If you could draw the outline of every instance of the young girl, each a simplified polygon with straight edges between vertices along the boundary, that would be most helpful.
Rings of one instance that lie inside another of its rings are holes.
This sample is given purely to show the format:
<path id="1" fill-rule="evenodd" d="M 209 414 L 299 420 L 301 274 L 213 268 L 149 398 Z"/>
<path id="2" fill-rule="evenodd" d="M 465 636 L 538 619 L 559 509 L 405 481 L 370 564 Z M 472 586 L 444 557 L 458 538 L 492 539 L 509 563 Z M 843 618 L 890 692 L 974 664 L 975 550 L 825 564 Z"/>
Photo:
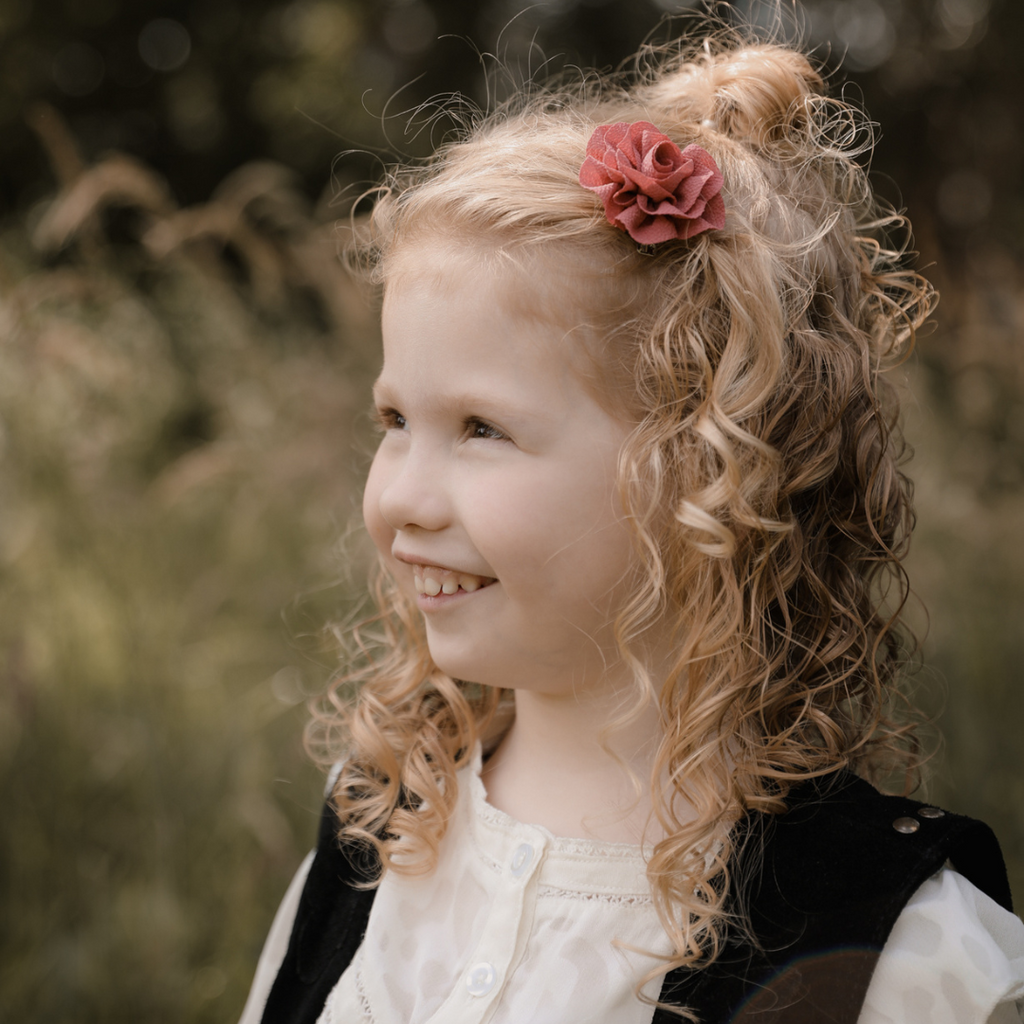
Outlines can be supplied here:
<path id="1" fill-rule="evenodd" d="M 902 554 L 913 518 L 886 364 L 906 352 L 934 300 L 928 284 L 900 266 L 882 231 L 900 221 L 879 211 L 859 162 L 870 148 L 855 112 L 823 96 L 822 80 L 805 57 L 787 47 L 712 40 L 665 61 L 637 84 L 598 83 L 521 98 L 441 149 L 425 167 L 398 171 L 380 195 L 356 255 L 383 289 L 384 364 L 373 393 L 382 436 L 365 491 L 364 520 L 381 558 L 374 634 L 357 633 L 359 658 L 320 717 L 331 758 L 340 759 L 316 848 L 286 895 L 261 960 L 243 1022 L 575 1024 L 586 1022 L 1018 1022 L 1024 989 L 1024 927 L 1014 915 L 997 843 L 983 824 L 874 789 L 860 777 L 913 766 L 912 731 L 892 716 L 901 661 Z"/>

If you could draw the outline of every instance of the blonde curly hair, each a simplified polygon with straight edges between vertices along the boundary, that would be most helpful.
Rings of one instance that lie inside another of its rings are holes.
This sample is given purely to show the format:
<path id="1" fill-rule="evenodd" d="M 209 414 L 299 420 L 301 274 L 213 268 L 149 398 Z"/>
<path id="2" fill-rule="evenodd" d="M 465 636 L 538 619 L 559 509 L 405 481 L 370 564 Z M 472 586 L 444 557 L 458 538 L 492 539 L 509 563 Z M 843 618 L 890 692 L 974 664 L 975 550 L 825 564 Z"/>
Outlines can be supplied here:
<path id="1" fill-rule="evenodd" d="M 936 299 L 927 281 L 904 267 L 904 250 L 886 239 L 907 223 L 875 200 L 862 162 L 873 146 L 870 128 L 857 109 L 825 96 L 822 77 L 804 54 L 786 45 L 750 43 L 722 34 L 645 58 L 633 80 L 590 78 L 572 88 L 539 88 L 479 120 L 424 164 L 391 174 L 349 255 L 377 284 L 386 284 L 403 254 L 422 239 L 516 256 L 520 266 L 547 268 L 535 285 L 536 308 L 585 327 L 599 394 L 635 424 L 620 456 L 619 487 L 642 567 L 632 598 L 616 620 L 616 640 L 636 679 L 637 707 L 656 699 L 665 729 L 652 774 L 655 814 L 665 833 L 648 862 L 650 888 L 675 954 L 660 970 L 713 960 L 726 925 L 732 825 L 747 810 L 779 813 L 791 784 L 847 766 L 866 773 L 916 767 L 912 724 L 896 713 L 908 638 L 900 623 L 908 586 L 900 561 L 914 520 L 893 389 L 882 372 L 905 354 Z M 430 871 L 457 796 L 456 777 L 505 695 L 446 676 L 432 664 L 418 612 L 381 568 L 373 588 L 380 612 L 353 632 L 352 666 L 334 684 L 312 727 L 324 759 L 347 758 L 333 791 L 342 836 L 373 845 L 385 870 Z M 589 136 L 598 124 L 649 120 L 681 147 L 698 142 L 723 170 L 726 228 L 648 250 L 606 222 L 599 199 L 577 183 Z M 640 652 L 647 631 L 668 613 L 678 625 L 674 661 L 665 679 L 652 680 Z M 678 819 L 675 796 L 696 809 L 694 820 Z"/>

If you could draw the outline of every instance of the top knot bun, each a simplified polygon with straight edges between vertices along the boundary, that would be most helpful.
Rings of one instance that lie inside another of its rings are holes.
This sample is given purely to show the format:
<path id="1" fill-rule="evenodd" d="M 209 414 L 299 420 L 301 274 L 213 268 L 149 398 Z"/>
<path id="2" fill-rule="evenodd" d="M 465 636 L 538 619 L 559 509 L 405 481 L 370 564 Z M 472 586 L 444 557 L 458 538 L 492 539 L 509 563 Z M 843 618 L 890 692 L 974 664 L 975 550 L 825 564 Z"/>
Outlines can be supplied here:
<path id="1" fill-rule="evenodd" d="M 648 89 L 648 99 L 671 119 L 680 123 L 710 121 L 718 132 L 760 148 L 785 137 L 793 127 L 806 125 L 809 104 L 822 94 L 824 87 L 822 78 L 803 54 L 780 46 L 766 44 L 691 56 L 663 73 Z"/>

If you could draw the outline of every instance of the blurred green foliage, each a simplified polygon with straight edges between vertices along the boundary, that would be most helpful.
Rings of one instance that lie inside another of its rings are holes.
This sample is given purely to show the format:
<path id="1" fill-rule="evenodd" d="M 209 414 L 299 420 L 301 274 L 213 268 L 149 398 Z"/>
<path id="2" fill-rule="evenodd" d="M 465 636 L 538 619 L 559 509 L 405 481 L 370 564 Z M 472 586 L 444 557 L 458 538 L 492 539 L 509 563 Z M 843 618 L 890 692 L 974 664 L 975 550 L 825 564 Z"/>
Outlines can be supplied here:
<path id="1" fill-rule="evenodd" d="M 310 220 L 278 168 L 259 165 L 241 170 L 219 198 L 200 209 L 148 217 L 144 244 L 112 246 L 100 230 L 103 202 L 76 211 L 79 224 L 67 258 L 45 269 L 17 229 L 0 239 L 0 413 L 3 423 L 0 542 L 0 776 L 5 808 L 0 827 L 0 1004 L 10 1020 L 222 1020 L 238 1010 L 273 906 L 310 839 L 321 784 L 301 748 L 304 697 L 320 689 L 331 664 L 320 647 L 318 629 L 353 602 L 337 547 L 349 516 L 360 461 L 354 451 L 370 367 L 333 318 L 351 288 L 333 259 L 333 233 Z M 264 258 L 257 294 L 243 247 L 194 228 L 222 223 Z M 66 212 L 78 196 L 72 189 L 50 210 Z M 140 192 L 149 172 L 135 167 Z M 364 348 L 374 334 L 363 322 Z"/>
<path id="2" fill-rule="evenodd" d="M 1021 666 L 1024 662 L 1024 546 L 1021 536 L 1024 505 L 1024 268 L 997 245 L 978 246 L 972 250 L 959 279 L 952 280 L 935 267 L 930 272 L 944 290 L 937 332 L 919 340 L 918 353 L 912 365 L 904 419 L 915 454 L 907 469 L 915 483 L 918 521 L 907 566 L 918 600 L 913 623 L 925 638 L 919 700 L 935 716 L 945 738 L 932 765 L 931 793 L 936 802 L 989 821 L 1002 841 L 1017 902 L 1024 896 L 1024 749 L 1020 737 L 1024 708 Z"/>
<path id="3" fill-rule="evenodd" d="M 437 95 L 462 96 L 474 103 L 541 68 L 614 66 L 627 59 L 645 39 L 664 40 L 679 30 L 681 21 L 658 25 L 667 15 L 689 15 L 707 6 L 697 0 L 428 0 L 118 0 L 0 0 L 0 213 L 26 209 L 47 195 L 49 169 L 23 118 L 29 103 L 40 98 L 60 108 L 91 162 L 112 150 L 128 152 L 161 170 L 181 203 L 200 203 L 237 166 L 256 157 L 271 157 L 295 169 L 310 197 L 323 193 L 334 156 L 347 152 L 335 171 L 342 184 L 377 179 L 380 155 L 426 153 L 450 124 L 443 120 L 429 128 L 409 114 Z M 962 250 L 965 239 L 987 232 L 1020 253 L 1024 226 L 1020 98 L 1024 93 L 1024 64 L 1018 58 L 1024 31 L 1024 6 L 1009 0 L 806 0 L 790 23 L 832 71 L 842 65 L 834 85 L 863 100 L 884 128 L 876 165 L 898 205 L 903 195 L 913 210 L 935 209 L 937 238 L 946 254 Z M 724 16 L 764 23 L 776 7 L 793 11 L 791 0 L 735 0 Z M 480 52 L 499 55 L 510 74 L 486 77 L 494 67 Z"/>
<path id="4" fill-rule="evenodd" d="M 349 534 L 368 445 L 363 411 L 378 350 L 372 314 L 335 261 L 334 192 L 376 175 L 380 153 L 423 153 L 447 126 L 402 115 L 441 90 L 483 100 L 486 88 L 476 51 L 449 32 L 498 49 L 516 78 L 546 53 L 601 66 L 625 59 L 665 12 L 697 6 L 670 0 L 557 0 L 527 10 L 504 0 L 259 0 L 205 4 L 74 0 L 0 0 L 0 196 L 0 667 L 0 788 L 0 1018 L 22 1021 L 221 1021 L 238 1015 L 274 905 L 312 838 L 322 783 L 300 748 L 305 697 L 320 690 L 334 666 L 321 629 L 359 606 L 366 544 Z M 997 0 L 823 0 L 806 4 L 805 37 L 846 74 L 884 128 L 874 167 L 881 192 L 910 206 L 924 263 L 944 293 L 937 331 L 922 339 L 907 372 L 907 432 L 914 446 L 920 523 L 908 566 L 921 601 L 914 622 L 926 637 L 919 693 L 947 737 L 933 763 L 932 799 L 991 821 L 1004 843 L 1017 896 L 1024 894 L 1024 765 L 1021 751 L 1024 576 L 1024 246 L 1020 110 L 1024 6 Z M 765 5 L 738 3 L 738 14 L 757 18 Z"/>

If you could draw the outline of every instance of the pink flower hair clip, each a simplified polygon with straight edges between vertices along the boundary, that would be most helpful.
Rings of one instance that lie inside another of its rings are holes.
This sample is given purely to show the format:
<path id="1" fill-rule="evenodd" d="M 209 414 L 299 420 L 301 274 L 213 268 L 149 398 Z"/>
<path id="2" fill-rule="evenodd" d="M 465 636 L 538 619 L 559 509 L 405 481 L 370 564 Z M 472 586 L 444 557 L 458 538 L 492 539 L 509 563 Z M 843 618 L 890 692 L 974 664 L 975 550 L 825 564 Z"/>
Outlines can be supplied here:
<path id="1" fill-rule="evenodd" d="M 682 149 L 647 121 L 632 123 L 621 122 L 597 127 L 588 141 L 586 158 L 579 172 L 580 184 L 601 197 L 608 222 L 625 231 L 640 245 L 649 245 L 673 239 L 688 239 L 706 230 L 724 228 L 725 208 L 721 193 L 723 175 L 710 154 L 700 146 L 692 144 Z"/>

